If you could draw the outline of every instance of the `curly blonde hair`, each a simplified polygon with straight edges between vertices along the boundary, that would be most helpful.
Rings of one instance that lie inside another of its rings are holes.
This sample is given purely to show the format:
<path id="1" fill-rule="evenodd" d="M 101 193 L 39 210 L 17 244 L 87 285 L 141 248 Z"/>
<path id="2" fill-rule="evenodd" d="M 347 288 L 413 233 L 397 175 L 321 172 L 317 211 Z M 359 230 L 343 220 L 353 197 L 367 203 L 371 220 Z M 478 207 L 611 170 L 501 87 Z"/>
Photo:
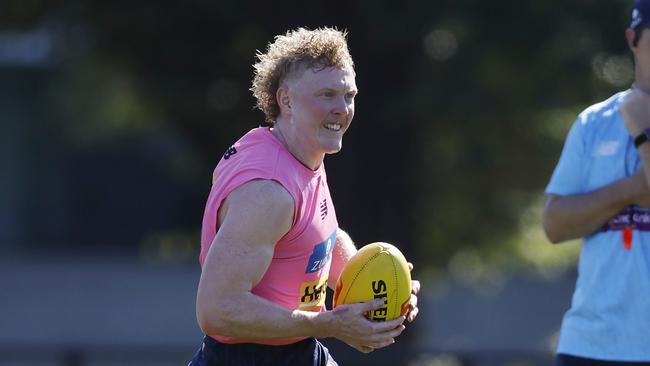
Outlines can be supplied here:
<path id="1" fill-rule="evenodd" d="M 270 124 L 274 123 L 280 112 L 276 98 L 276 94 L 281 82 L 290 76 L 294 76 L 308 68 L 317 71 L 330 67 L 347 68 L 353 68 L 354 65 L 347 46 L 347 32 L 325 27 L 314 30 L 300 28 L 275 37 L 275 41 L 268 45 L 266 53 L 257 52 L 258 62 L 253 65 L 255 70 L 251 90 L 257 101 L 256 105 L 265 115 L 266 122 Z"/>

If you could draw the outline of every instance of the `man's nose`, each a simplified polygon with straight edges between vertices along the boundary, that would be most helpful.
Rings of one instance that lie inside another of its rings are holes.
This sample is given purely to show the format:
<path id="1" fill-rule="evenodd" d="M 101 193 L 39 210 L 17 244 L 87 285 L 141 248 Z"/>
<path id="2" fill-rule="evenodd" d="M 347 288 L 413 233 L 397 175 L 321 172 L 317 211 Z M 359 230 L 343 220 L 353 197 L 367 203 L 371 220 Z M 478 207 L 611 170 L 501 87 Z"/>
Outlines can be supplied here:
<path id="1" fill-rule="evenodd" d="M 336 101 L 332 109 L 332 113 L 338 115 L 346 115 L 350 113 L 351 104 L 345 99 L 346 98 L 342 96 L 337 98 L 336 97 Z"/>

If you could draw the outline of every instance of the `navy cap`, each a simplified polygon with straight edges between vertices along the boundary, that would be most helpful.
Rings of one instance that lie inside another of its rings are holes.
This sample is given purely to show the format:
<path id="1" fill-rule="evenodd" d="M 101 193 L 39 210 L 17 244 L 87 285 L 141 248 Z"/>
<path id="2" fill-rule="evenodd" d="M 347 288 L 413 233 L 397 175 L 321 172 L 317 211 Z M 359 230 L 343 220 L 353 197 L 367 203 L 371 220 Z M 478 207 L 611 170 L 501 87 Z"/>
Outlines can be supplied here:
<path id="1" fill-rule="evenodd" d="M 635 0 L 633 6 L 632 14 L 632 18 L 630 26 L 631 29 L 636 29 L 642 27 L 650 28 L 650 0 Z"/>

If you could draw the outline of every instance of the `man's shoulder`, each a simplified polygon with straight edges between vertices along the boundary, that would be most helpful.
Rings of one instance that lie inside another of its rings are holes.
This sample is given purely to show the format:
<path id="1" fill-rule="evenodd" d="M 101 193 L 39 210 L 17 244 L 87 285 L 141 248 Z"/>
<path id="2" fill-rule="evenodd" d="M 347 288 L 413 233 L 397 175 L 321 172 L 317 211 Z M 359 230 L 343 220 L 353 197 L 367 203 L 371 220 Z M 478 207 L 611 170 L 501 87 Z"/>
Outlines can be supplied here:
<path id="1" fill-rule="evenodd" d="M 277 156 L 279 152 L 278 144 L 273 141 L 273 138 L 266 128 L 254 128 L 245 134 L 225 151 L 218 165 L 226 166 L 231 165 L 240 168 L 242 164 L 247 165 L 255 165 L 262 169 L 266 166 L 272 165 L 274 161 L 274 156 Z"/>
<path id="2" fill-rule="evenodd" d="M 294 199 L 285 187 L 277 181 L 270 179 L 255 179 L 244 183 L 233 190 L 228 199 L 230 202 L 235 201 L 240 205 L 249 206 L 258 210 L 274 210 L 266 212 L 270 214 L 275 214 L 275 211 L 292 211 L 294 207 Z"/>
<path id="3" fill-rule="evenodd" d="M 578 120 L 581 125 L 587 126 L 610 121 L 616 118 L 621 100 L 628 91 L 623 91 L 613 95 L 605 100 L 594 104 L 585 109 L 578 117 Z"/>
<path id="4" fill-rule="evenodd" d="M 310 184 L 314 177 L 319 174 L 324 176 L 323 169 L 316 173 L 312 172 L 298 161 L 271 132 L 268 128 L 256 128 L 246 134 L 228 149 L 215 169 L 214 181 L 219 182 L 223 185 L 238 184 L 255 179 L 265 179 L 274 181 L 281 185 L 295 197 L 299 197 L 304 188 Z"/>
<path id="5" fill-rule="evenodd" d="M 246 149 L 253 153 L 257 153 L 260 151 L 271 149 L 277 146 L 272 135 L 268 129 L 269 128 L 260 127 L 252 129 L 243 135 L 238 141 L 233 144 L 233 147 L 241 149 Z"/>

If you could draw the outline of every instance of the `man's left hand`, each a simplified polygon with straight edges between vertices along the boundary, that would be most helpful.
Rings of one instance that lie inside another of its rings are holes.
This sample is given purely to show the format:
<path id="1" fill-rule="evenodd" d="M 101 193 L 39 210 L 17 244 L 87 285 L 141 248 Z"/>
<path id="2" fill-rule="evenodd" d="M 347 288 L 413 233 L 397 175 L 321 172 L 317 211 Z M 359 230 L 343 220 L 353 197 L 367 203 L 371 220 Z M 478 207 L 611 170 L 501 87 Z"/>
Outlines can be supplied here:
<path id="1" fill-rule="evenodd" d="M 406 319 L 410 322 L 412 322 L 418 314 L 419 310 L 417 306 L 418 299 L 417 296 L 420 290 L 420 282 L 417 280 L 412 280 L 412 289 L 410 298 L 409 303 L 409 310 L 406 315 Z M 410 262 L 408 262 L 409 270 L 413 271 L 413 264 Z"/>

